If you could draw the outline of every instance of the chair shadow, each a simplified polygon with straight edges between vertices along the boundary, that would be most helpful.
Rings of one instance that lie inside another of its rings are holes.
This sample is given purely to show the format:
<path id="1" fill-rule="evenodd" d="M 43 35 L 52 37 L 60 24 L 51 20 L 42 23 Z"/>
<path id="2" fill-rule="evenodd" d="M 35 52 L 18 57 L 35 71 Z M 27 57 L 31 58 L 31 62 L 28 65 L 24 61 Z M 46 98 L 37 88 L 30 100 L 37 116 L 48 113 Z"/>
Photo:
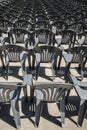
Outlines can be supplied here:
<path id="1" fill-rule="evenodd" d="M 84 67 L 83 72 L 84 73 L 83 77 L 87 78 L 87 67 Z M 79 75 L 81 75 L 81 71 L 82 70 L 78 69 L 78 66 L 76 69 Z"/>
<path id="2" fill-rule="evenodd" d="M 46 67 L 40 67 L 40 71 L 39 76 L 47 80 L 52 81 L 53 81 L 52 78 L 52 76 L 46 75 L 45 70 L 48 69 L 52 69 L 49 67 L 44 68 Z"/>
<path id="3" fill-rule="evenodd" d="M 66 80 L 64 78 L 66 70 L 66 67 L 60 67 L 60 68 L 56 70 L 56 77 L 58 77 L 63 80 Z"/>
<path id="4" fill-rule="evenodd" d="M 0 111 L 0 119 L 7 123 L 13 127 L 16 128 L 14 120 L 14 117 L 10 115 L 10 110 L 11 104 L 9 104 L 5 103 L 7 104 L 3 103 L 5 104 L 0 103 L 1 110 Z"/>
<path id="5" fill-rule="evenodd" d="M 25 100 L 24 96 L 21 101 L 21 104 L 22 112 L 24 115 L 20 117 L 23 118 L 27 118 L 32 122 L 30 123 L 34 124 L 34 120 L 33 122 L 32 117 L 34 117 L 35 113 L 35 98 L 31 103 L 30 101 L 30 97 L 28 97 L 28 101 L 25 101 Z"/>
<path id="6" fill-rule="evenodd" d="M 21 69 L 21 67 L 19 66 L 10 66 L 9 68 L 9 72 L 8 79 L 10 75 L 11 76 L 21 80 L 23 80 L 23 76 L 19 75 L 19 69 Z M 0 76 L 3 77 L 5 79 L 7 79 L 6 76 L 7 78 L 5 69 L 1 66 L 0 69 L 0 73 L 1 71 Z"/>
<path id="7" fill-rule="evenodd" d="M 19 72 L 20 68 L 22 72 L 22 70 L 20 66 L 10 66 L 10 71 L 12 72 L 8 75 L 10 76 L 10 75 L 18 79 L 22 80 L 23 78 L 23 76 L 19 75 Z"/>
<path id="8" fill-rule="evenodd" d="M 73 122 L 75 124 L 77 124 L 77 122 L 71 117 L 78 116 L 79 105 L 80 101 L 78 97 L 79 96 L 69 96 L 67 102 L 66 104 L 65 102 L 65 118 L 67 118 Z M 57 105 L 59 109 L 59 104 L 57 104 Z"/>

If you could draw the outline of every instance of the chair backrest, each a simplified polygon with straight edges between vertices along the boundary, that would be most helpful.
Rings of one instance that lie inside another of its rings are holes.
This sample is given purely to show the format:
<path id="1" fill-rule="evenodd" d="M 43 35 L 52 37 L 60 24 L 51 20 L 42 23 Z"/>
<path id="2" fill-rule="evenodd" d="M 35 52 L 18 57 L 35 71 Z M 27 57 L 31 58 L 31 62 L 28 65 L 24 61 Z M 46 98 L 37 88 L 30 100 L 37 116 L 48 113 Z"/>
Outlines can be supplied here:
<path id="1" fill-rule="evenodd" d="M 84 60 L 86 54 L 85 50 L 85 46 L 81 47 L 83 46 L 78 46 L 68 49 L 65 50 L 65 51 L 73 55 L 72 57 L 72 61 L 70 62 L 75 63 L 80 63 L 80 64 L 84 62 L 85 58 Z"/>
<path id="2" fill-rule="evenodd" d="M 43 28 L 51 29 L 51 26 L 48 21 L 44 20 L 38 20 L 40 21 L 36 21 L 35 26 L 35 30 L 40 29 L 45 29 Z"/>
<path id="3" fill-rule="evenodd" d="M 38 39 L 38 44 L 47 44 L 47 45 L 51 44 L 51 31 L 47 28 L 40 28 L 36 30 L 35 33 L 35 34 Z"/>
<path id="4" fill-rule="evenodd" d="M 39 46 L 35 48 L 35 51 L 40 53 L 41 57 L 41 61 L 42 63 L 46 63 L 51 62 L 53 58 L 56 59 L 57 59 L 58 54 L 60 57 L 62 54 L 61 48 L 60 50 L 59 48 L 47 45 L 43 45 L 45 46 Z"/>
<path id="5" fill-rule="evenodd" d="M 20 87 L 23 86 L 22 83 L 18 83 L 14 82 L 16 83 L 8 82 L 0 82 L 0 102 L 6 102 L 11 101 L 11 99 L 15 98 L 15 97 L 18 93 L 18 89 L 22 88 Z"/>
<path id="6" fill-rule="evenodd" d="M 59 32 L 59 36 L 60 34 L 62 38 L 60 46 L 62 44 L 69 45 L 69 48 L 73 46 L 74 46 L 76 38 L 76 32 L 72 30 L 68 29 L 66 29 L 64 30 Z"/>
<path id="7" fill-rule="evenodd" d="M 2 31 L 7 31 L 8 29 L 8 27 L 12 27 L 13 26 L 13 22 L 12 24 L 9 20 L 2 18 L 0 18 L 0 29 L 4 30 Z"/>
<path id="8" fill-rule="evenodd" d="M 32 30 L 32 23 L 31 23 L 27 20 L 17 20 L 16 22 L 15 20 L 14 26 L 15 28 L 19 28 Z"/>
<path id="9" fill-rule="evenodd" d="M 70 90 L 73 86 L 72 84 L 66 83 L 52 82 L 53 83 L 48 82 L 46 83 L 40 82 L 42 83 L 37 83 L 32 86 L 31 86 L 35 91 L 35 92 L 37 99 L 40 99 L 44 101 L 51 102 L 58 102 L 61 98 L 66 92 L 66 91 Z"/>
<path id="10" fill-rule="evenodd" d="M 9 59 L 9 61 L 13 62 L 17 62 L 20 61 L 20 55 L 24 50 L 25 52 L 25 48 L 21 46 L 16 45 L 12 45 L 8 44 L 10 45 L 6 45 L 5 44 L 4 49 L 8 55 Z"/>
<path id="11" fill-rule="evenodd" d="M 9 36 L 10 42 L 11 44 L 22 43 L 24 44 L 26 37 L 29 38 L 30 38 L 30 34 L 27 30 L 20 28 L 15 28 L 11 29 L 11 31 L 9 32 Z"/>
<path id="12" fill-rule="evenodd" d="M 85 24 L 81 21 L 76 21 L 78 22 L 75 22 L 69 25 L 68 28 L 69 29 L 70 29 L 74 30 L 77 34 L 83 31 L 83 24 Z"/>
<path id="13" fill-rule="evenodd" d="M 68 28 L 66 27 L 68 26 L 67 23 L 63 22 L 65 21 L 60 20 L 56 20 L 54 23 L 53 21 L 52 28 L 56 27 L 55 28 L 55 34 L 57 34 L 61 31 Z"/>

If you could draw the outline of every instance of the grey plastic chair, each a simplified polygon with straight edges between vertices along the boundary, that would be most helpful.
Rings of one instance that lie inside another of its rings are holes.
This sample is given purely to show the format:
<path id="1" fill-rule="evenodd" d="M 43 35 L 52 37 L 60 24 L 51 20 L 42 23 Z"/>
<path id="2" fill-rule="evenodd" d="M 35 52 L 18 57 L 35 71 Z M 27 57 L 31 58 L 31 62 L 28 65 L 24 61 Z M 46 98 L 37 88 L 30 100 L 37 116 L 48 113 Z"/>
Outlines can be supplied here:
<path id="1" fill-rule="evenodd" d="M 36 105 L 35 120 L 35 127 L 38 127 L 41 113 L 42 107 L 43 102 L 56 103 L 60 102 L 60 106 L 61 118 L 61 123 L 62 127 L 64 126 L 65 122 L 65 96 L 66 92 L 72 88 L 74 86 L 71 84 L 66 83 L 52 82 L 48 82 L 46 83 L 42 82 L 38 82 L 36 83 L 32 85 L 31 84 L 31 89 L 35 92 L 36 100 Z"/>
<path id="2" fill-rule="evenodd" d="M 71 65 L 72 64 L 78 64 L 78 68 L 81 72 L 81 81 L 83 78 L 83 73 L 84 75 L 83 68 L 85 63 L 87 58 L 86 59 L 87 52 L 86 51 L 86 47 L 84 46 L 77 46 L 69 49 L 67 49 L 64 51 L 68 53 L 63 55 L 64 57 L 64 61 L 65 59 L 66 64 L 69 64 L 69 69 Z"/>
<path id="3" fill-rule="evenodd" d="M 20 62 L 21 64 L 22 72 L 24 77 L 25 71 L 25 62 L 24 64 L 25 60 L 26 53 L 27 53 L 25 48 L 21 46 L 8 44 L 9 45 L 4 45 L 4 47 L 2 49 L 4 53 L 5 57 L 5 61 L 6 73 L 6 77 L 8 80 L 9 70 L 9 66 L 10 62 L 14 62 L 15 63 Z"/>
<path id="4" fill-rule="evenodd" d="M 35 52 L 39 52 L 40 54 L 41 59 L 40 62 L 41 63 L 51 63 L 51 67 L 53 80 L 55 79 L 55 72 L 57 68 L 57 61 L 58 63 L 58 69 L 60 66 L 62 55 L 62 50 L 56 47 L 48 45 L 42 45 L 44 46 L 39 46 L 35 48 Z M 40 63 L 39 65 L 40 68 Z M 58 62 L 57 60 L 58 58 Z"/>
<path id="5" fill-rule="evenodd" d="M 87 82 L 82 82 L 78 81 L 76 77 L 74 75 L 70 75 L 70 77 L 74 85 L 74 87 L 77 93 L 80 98 L 80 103 L 78 115 L 77 126 L 80 127 L 81 127 L 86 113 L 87 107 Z"/>
<path id="6" fill-rule="evenodd" d="M 0 103 L 4 104 L 7 103 L 11 103 L 11 105 L 13 113 L 15 124 L 17 129 L 19 129 L 21 126 L 20 116 L 19 107 L 19 103 L 18 102 L 21 90 L 22 87 L 25 87 L 26 83 L 25 85 L 26 82 L 24 80 L 23 84 L 22 82 L 0 82 Z"/>
<path id="7" fill-rule="evenodd" d="M 58 46 L 68 45 L 68 48 L 74 47 L 75 42 L 76 38 L 76 34 L 75 31 L 74 31 L 70 29 L 66 29 L 61 31 L 60 30 L 59 34 L 62 38 L 61 39 L 61 42 L 59 42 L 60 39 L 56 38 L 58 39 L 56 39 Z"/>

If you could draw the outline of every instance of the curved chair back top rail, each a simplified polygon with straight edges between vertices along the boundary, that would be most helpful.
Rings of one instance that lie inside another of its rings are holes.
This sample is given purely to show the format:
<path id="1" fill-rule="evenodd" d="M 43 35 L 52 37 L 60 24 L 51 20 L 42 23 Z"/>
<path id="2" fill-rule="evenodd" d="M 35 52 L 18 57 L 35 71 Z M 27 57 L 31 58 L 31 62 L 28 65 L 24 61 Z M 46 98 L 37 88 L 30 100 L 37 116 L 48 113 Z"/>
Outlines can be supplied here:
<path id="1" fill-rule="evenodd" d="M 35 92 L 37 99 L 42 99 L 43 101 L 52 102 L 58 102 L 62 96 L 64 93 L 65 95 L 65 92 L 73 88 L 73 85 L 68 83 L 54 82 L 50 83 L 46 82 L 48 83 L 40 82 L 42 83 L 37 83 L 32 86 L 31 86 L 35 91 Z"/>

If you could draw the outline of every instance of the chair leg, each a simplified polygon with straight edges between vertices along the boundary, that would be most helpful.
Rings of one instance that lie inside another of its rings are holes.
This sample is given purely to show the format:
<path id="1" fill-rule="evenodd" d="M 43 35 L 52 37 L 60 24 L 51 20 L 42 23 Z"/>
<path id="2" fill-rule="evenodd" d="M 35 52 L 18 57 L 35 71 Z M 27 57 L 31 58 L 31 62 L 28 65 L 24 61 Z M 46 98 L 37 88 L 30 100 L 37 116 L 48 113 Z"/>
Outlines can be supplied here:
<path id="1" fill-rule="evenodd" d="M 67 105 L 68 101 L 69 95 L 71 91 L 72 90 L 68 90 L 65 98 L 65 102 Z"/>
<path id="2" fill-rule="evenodd" d="M 21 53 L 20 56 L 20 61 L 22 70 L 23 78 L 26 73 L 25 66 L 25 64 L 27 54 L 25 53 Z"/>
<path id="3" fill-rule="evenodd" d="M 28 98 L 27 91 L 27 86 L 24 86 L 23 89 L 24 94 L 25 102 L 28 102 Z"/>
<path id="4" fill-rule="evenodd" d="M 81 127 L 83 122 L 86 111 L 85 100 L 82 100 L 81 98 L 80 105 L 78 116 L 77 126 L 80 127 Z"/>
<path id="5" fill-rule="evenodd" d="M 61 118 L 61 124 L 63 128 L 65 124 L 65 96 L 64 94 L 60 102 L 60 106 Z"/>
<path id="6" fill-rule="evenodd" d="M 35 127 L 38 127 L 39 123 L 40 117 L 42 110 L 42 100 L 38 99 L 36 101 L 36 106 L 35 119 Z"/>
<path id="7" fill-rule="evenodd" d="M 55 78 L 55 70 L 53 68 L 52 71 L 53 81 Z"/>
<path id="8" fill-rule="evenodd" d="M 1 56 L 1 60 L 4 70 L 5 68 L 4 62 L 2 57 Z"/>
<path id="9" fill-rule="evenodd" d="M 40 62 L 37 62 L 36 65 L 36 69 L 35 80 L 37 80 L 39 75 L 40 66 Z"/>
<path id="10" fill-rule="evenodd" d="M 32 88 L 30 88 L 30 101 L 31 103 L 34 99 L 34 89 Z"/>
<path id="11" fill-rule="evenodd" d="M 11 100 L 11 105 L 14 117 L 16 127 L 18 130 L 21 126 L 20 117 L 19 108 L 18 99 L 20 92 L 19 92 L 16 97 Z"/>

